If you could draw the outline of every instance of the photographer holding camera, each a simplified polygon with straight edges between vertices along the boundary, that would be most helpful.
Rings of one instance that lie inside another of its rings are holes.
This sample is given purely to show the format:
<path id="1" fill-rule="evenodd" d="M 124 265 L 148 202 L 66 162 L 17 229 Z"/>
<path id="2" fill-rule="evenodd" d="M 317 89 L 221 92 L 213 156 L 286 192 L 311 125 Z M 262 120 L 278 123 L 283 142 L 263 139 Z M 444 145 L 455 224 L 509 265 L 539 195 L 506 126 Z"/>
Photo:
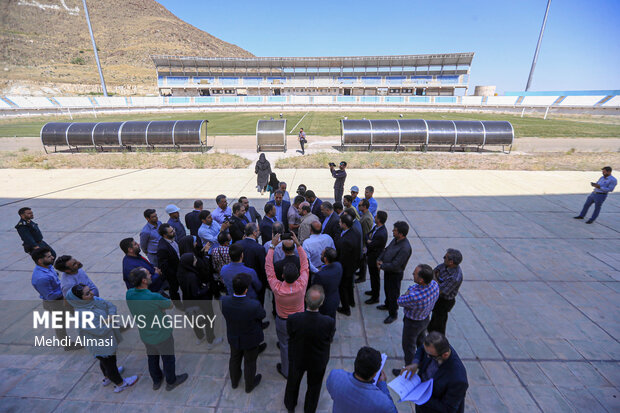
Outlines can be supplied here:
<path id="1" fill-rule="evenodd" d="M 330 170 L 332 175 L 335 179 L 334 188 L 334 196 L 335 202 L 342 202 L 342 199 L 344 191 L 344 186 L 347 175 L 346 171 L 347 163 L 343 160 L 339 165 L 339 169 L 335 170 L 336 164 L 332 162 L 329 163 Z"/>

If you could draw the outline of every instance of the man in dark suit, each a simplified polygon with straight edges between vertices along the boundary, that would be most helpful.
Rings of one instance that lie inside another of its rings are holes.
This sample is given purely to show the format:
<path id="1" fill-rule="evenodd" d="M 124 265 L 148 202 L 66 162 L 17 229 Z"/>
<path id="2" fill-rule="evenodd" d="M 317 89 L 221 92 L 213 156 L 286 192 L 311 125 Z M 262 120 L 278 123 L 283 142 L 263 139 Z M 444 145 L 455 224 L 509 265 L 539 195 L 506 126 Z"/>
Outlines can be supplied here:
<path id="1" fill-rule="evenodd" d="M 405 367 L 400 373 L 404 373 L 407 379 L 417 372 L 422 381 L 433 379 L 432 393 L 430 398 L 425 404 L 416 406 L 416 413 L 458 412 L 456 413 L 464 413 L 465 398 L 468 387 L 468 382 L 466 370 L 458 355 L 449 343 L 445 336 L 438 332 L 430 332 L 424 340 L 424 345 L 419 347 L 416 353 L 412 364 Z"/>
<path id="2" fill-rule="evenodd" d="M 325 298 L 324 302 L 318 311 L 322 314 L 327 315 L 335 319 L 337 309 L 340 303 L 339 287 L 342 277 L 342 266 L 338 260 L 338 255 L 336 249 L 327 247 L 323 252 L 321 258 L 324 265 L 318 273 L 313 276 L 312 285 L 320 285 L 324 288 Z"/>
<path id="3" fill-rule="evenodd" d="M 370 296 L 370 298 L 364 302 L 367 304 L 374 304 L 379 302 L 380 290 L 380 271 L 376 264 L 376 262 L 379 256 L 383 251 L 387 243 L 388 236 L 385 224 L 388 216 L 385 211 L 378 211 L 375 218 L 375 223 L 368 235 L 365 241 L 367 249 L 367 259 L 368 271 L 370 276 L 371 290 L 364 293 Z"/>
<path id="4" fill-rule="evenodd" d="M 275 216 L 276 214 L 276 210 L 275 205 L 271 203 L 266 203 L 264 209 L 265 215 L 261 222 L 260 227 L 260 231 L 262 243 L 264 245 L 272 239 L 272 231 L 273 223 L 276 222 Z"/>
<path id="5" fill-rule="evenodd" d="M 200 221 L 199 215 L 203 208 L 203 202 L 200 200 L 195 200 L 194 203 L 194 209 L 190 212 L 185 215 L 185 220 L 186 228 L 189 229 L 191 235 L 197 236 L 198 230 L 202 224 L 201 219 Z"/>
<path id="6" fill-rule="evenodd" d="M 175 231 L 173 227 L 166 223 L 167 224 L 161 224 L 158 230 L 159 235 L 162 237 L 158 245 L 157 253 L 158 265 L 164 278 L 168 281 L 169 287 L 169 294 L 175 305 L 175 306 L 179 307 L 180 303 L 179 284 L 177 277 L 177 272 L 180 256 L 179 247 L 175 240 Z"/>
<path id="7" fill-rule="evenodd" d="M 233 243 L 243 239 L 245 226 L 248 223 L 245 216 L 245 209 L 241 203 L 234 203 L 232 207 L 232 215 L 230 219 L 230 223 L 229 232 L 231 236 Z"/>
<path id="8" fill-rule="evenodd" d="M 281 222 L 282 222 L 287 232 L 289 227 L 288 224 L 288 211 L 290 207 L 290 202 L 282 200 L 284 194 L 282 190 L 278 190 L 274 192 L 274 200 L 269 201 L 268 203 L 272 204 L 276 207 L 275 220 Z"/>
<path id="9" fill-rule="evenodd" d="M 245 392 L 249 393 L 260 383 L 262 376 L 256 373 L 256 361 L 258 356 L 266 347 L 263 331 L 261 324 L 266 315 L 265 311 L 257 301 L 246 296 L 251 280 L 247 274 L 237 274 L 233 280 L 233 296 L 226 296 L 221 298 L 222 313 L 226 321 L 227 331 L 227 336 L 231 352 L 229 363 L 229 371 L 233 389 L 238 387 L 241 376 L 241 362 L 244 361 Z"/>
<path id="10" fill-rule="evenodd" d="M 340 226 L 342 230 L 341 236 L 335 243 L 336 249 L 338 253 L 338 260 L 341 264 L 343 268 L 343 274 L 339 289 L 340 295 L 341 307 L 336 311 L 348 316 L 351 314 L 350 307 L 355 307 L 354 296 L 354 286 L 353 281 L 354 273 L 359 263 L 360 255 L 360 239 L 358 234 L 352 230 L 353 222 L 353 218 L 347 214 L 343 214 L 340 218 Z"/>
<path id="11" fill-rule="evenodd" d="M 311 190 L 307 190 L 304 195 L 311 208 L 311 213 L 318 217 L 321 222 L 323 222 L 325 218 L 321 212 L 321 208 L 322 200 L 316 197 L 315 193 Z"/>
<path id="12" fill-rule="evenodd" d="M 340 218 L 334 211 L 332 204 L 326 201 L 321 204 L 321 215 L 325 217 L 322 223 L 322 233 L 330 236 L 335 243 L 340 236 L 341 230 L 339 222 Z"/>
<path id="13" fill-rule="evenodd" d="M 257 224 L 252 222 L 253 223 L 246 224 L 244 231 L 245 237 L 237 243 L 243 247 L 243 264 L 246 266 L 255 270 L 260 281 L 263 286 L 261 290 L 258 293 L 258 299 L 263 306 L 264 302 L 266 286 L 268 285 L 265 269 L 265 261 L 266 253 L 264 248 L 258 243 L 257 239 L 260 233 Z"/>
<path id="14" fill-rule="evenodd" d="M 305 299 L 307 311 L 290 315 L 287 320 L 287 330 L 289 337 L 289 371 L 285 393 L 284 403 L 289 412 L 294 411 L 297 403 L 300 385 L 303 375 L 307 371 L 307 384 L 308 388 L 305 396 L 304 407 L 304 412 L 316 412 L 325 371 L 330 355 L 330 347 L 335 331 L 335 320 L 331 317 L 319 313 L 319 308 L 325 299 L 325 295 L 321 286 L 314 285 L 307 291 Z"/>
<path id="15" fill-rule="evenodd" d="M 290 239 L 282 241 L 282 250 L 285 254 L 284 258 L 274 263 L 274 268 L 277 280 L 283 281 L 283 272 L 284 266 L 288 263 L 292 263 L 296 267 L 299 272 L 300 268 L 300 262 L 299 258 L 295 253 L 295 243 Z"/>
<path id="16" fill-rule="evenodd" d="M 253 206 L 250 206 L 248 198 L 244 196 L 243 196 L 239 198 L 238 202 L 242 204 L 244 207 L 245 211 L 245 215 L 246 217 L 248 222 L 254 222 L 260 225 L 261 220 L 261 216 L 256 210 Z"/>

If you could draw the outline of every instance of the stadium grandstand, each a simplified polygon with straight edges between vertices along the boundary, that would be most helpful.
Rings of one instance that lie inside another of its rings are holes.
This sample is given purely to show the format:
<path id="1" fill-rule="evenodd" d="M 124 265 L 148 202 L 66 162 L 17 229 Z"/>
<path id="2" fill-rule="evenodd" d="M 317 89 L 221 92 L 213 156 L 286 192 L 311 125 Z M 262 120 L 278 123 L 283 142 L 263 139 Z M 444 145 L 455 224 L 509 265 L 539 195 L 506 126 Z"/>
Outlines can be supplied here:
<path id="1" fill-rule="evenodd" d="M 338 57 L 266 57 L 246 58 L 190 57 L 156 55 L 151 57 L 156 67 L 160 96 L 380 96 L 454 96 L 467 94 L 470 69 L 474 53 L 451 53 L 449 54 Z"/>

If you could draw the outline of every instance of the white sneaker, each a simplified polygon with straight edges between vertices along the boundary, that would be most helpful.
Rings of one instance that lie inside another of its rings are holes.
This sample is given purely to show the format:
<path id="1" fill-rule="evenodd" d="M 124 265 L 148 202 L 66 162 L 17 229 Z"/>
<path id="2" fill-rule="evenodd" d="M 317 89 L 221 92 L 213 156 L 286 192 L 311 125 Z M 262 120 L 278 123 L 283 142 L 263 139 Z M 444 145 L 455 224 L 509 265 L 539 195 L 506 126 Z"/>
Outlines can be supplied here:
<path id="1" fill-rule="evenodd" d="M 102 380 L 102 384 L 104 387 L 107 386 L 112 383 L 110 379 L 109 378 L 105 378 Z M 119 374 L 122 374 L 123 370 L 124 372 L 124 368 L 123 366 L 119 366 L 118 369 Z"/>
<path id="2" fill-rule="evenodd" d="M 138 381 L 138 377 L 139 376 L 135 375 L 124 379 L 122 384 L 114 387 L 114 392 L 117 393 L 121 392 L 134 384 Z"/>

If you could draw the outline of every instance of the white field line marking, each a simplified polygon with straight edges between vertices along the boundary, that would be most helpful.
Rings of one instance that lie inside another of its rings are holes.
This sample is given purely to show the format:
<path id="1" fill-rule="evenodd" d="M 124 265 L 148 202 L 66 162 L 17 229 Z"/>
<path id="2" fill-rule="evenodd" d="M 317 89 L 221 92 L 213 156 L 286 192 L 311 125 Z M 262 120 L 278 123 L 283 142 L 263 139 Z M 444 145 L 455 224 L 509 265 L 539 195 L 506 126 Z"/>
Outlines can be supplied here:
<path id="1" fill-rule="evenodd" d="M 306 112 L 293 128 L 289 131 L 289 134 L 291 134 L 301 122 L 309 112 L 310 111 Z"/>

